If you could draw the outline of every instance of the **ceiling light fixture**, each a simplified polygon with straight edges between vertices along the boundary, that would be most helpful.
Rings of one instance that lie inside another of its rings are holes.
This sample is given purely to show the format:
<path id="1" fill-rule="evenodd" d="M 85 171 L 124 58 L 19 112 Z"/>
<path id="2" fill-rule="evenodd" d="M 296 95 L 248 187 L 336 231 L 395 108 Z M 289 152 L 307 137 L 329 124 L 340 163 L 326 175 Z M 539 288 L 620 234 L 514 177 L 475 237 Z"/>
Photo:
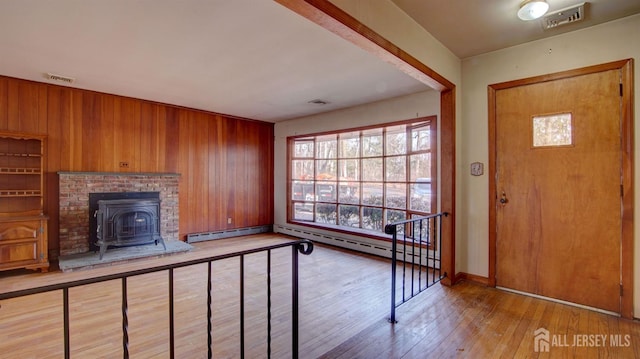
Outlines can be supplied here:
<path id="1" fill-rule="evenodd" d="M 549 4 L 544 0 L 526 0 L 520 4 L 520 8 L 517 13 L 518 16 L 521 20 L 528 21 L 537 19 L 541 17 L 547 12 L 549 8 Z"/>

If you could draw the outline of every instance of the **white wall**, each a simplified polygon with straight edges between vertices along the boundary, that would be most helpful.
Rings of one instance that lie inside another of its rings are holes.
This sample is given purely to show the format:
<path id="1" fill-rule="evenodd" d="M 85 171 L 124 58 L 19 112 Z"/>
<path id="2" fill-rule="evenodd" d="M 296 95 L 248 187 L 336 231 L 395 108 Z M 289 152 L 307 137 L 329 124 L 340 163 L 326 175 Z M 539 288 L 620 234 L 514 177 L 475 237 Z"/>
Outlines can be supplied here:
<path id="1" fill-rule="evenodd" d="M 636 38 L 640 32 L 640 14 L 624 19 L 494 52 L 465 59 L 462 63 L 462 76 L 464 83 L 462 90 L 462 125 L 458 129 L 463 139 L 457 148 L 461 152 L 462 168 L 468 168 L 469 164 L 476 161 L 488 163 L 488 111 L 487 86 L 491 84 L 589 66 L 634 57 L 635 65 L 635 114 L 640 106 L 640 92 L 637 87 L 640 82 L 640 72 L 637 67 L 640 56 L 640 41 Z M 488 175 L 477 177 L 470 176 L 468 172 L 464 170 L 458 173 L 461 178 L 462 185 L 458 193 L 462 199 L 462 206 L 457 209 L 462 229 L 458 236 L 458 257 L 459 265 L 456 270 L 482 276 L 488 276 Z M 634 312 L 637 317 L 640 313 L 640 285 L 637 280 L 640 276 L 640 247 L 638 218 L 640 218 L 640 191 L 636 190 L 635 207 L 635 274 Z M 636 151 L 635 163 L 636 169 L 640 168 L 638 136 L 640 126 L 635 125 Z M 635 183 L 637 188 L 639 182 L 637 173 Z"/>
<path id="2" fill-rule="evenodd" d="M 455 120 L 457 130 L 461 127 L 462 100 L 460 88 L 462 84 L 461 60 L 404 12 L 389 0 L 329 0 L 334 4 L 377 33 L 433 70 L 456 86 L 456 116 Z M 459 209 L 462 205 L 462 199 L 460 195 L 461 181 L 461 176 L 457 175 L 455 184 L 456 192 L 456 224 L 455 228 L 456 238 L 456 272 L 460 271 L 461 266 L 466 267 L 460 260 L 459 252 L 463 243 L 460 239 L 461 227 L 461 218 L 459 214 Z M 466 170 L 462 165 L 460 148 L 462 140 L 459 129 L 456 133 L 457 150 L 456 155 L 456 173 L 460 174 Z"/>
<path id="3" fill-rule="evenodd" d="M 414 57 L 451 82 L 459 86 L 461 78 L 460 65 L 460 60 L 449 50 L 392 2 L 388 0 L 329 0 L 334 4 L 389 41 Z"/>

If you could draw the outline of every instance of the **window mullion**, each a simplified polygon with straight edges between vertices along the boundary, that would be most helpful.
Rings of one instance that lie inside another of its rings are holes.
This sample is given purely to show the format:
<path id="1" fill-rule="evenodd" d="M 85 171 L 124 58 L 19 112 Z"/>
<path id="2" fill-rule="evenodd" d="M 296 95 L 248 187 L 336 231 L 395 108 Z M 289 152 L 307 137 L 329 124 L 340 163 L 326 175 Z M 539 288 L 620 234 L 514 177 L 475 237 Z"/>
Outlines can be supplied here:
<path id="1" fill-rule="evenodd" d="M 316 181 L 317 177 L 318 153 L 318 144 L 317 137 L 314 137 L 314 149 L 313 160 L 314 158 L 313 167 L 313 179 L 312 183 L 313 193 L 312 204 L 313 202 L 312 209 L 312 220 L 315 224 L 317 221 L 317 212 L 316 191 Z"/>
<path id="2" fill-rule="evenodd" d="M 386 166 L 387 150 L 387 134 L 388 132 L 387 127 L 384 127 L 382 133 L 383 131 L 382 138 L 382 180 L 382 214 L 383 212 L 382 219 L 383 223 L 382 224 L 383 229 L 387 222 L 387 210 L 386 206 L 387 202 L 387 170 Z"/>
<path id="3" fill-rule="evenodd" d="M 406 150 L 405 157 L 405 183 L 404 181 L 405 189 L 405 218 L 409 220 L 410 213 L 409 215 L 411 197 L 410 194 L 410 187 L 409 183 L 411 180 L 411 164 L 410 162 L 411 154 L 413 154 L 413 145 L 412 126 L 407 125 L 405 135 L 405 146 Z"/>
<path id="4" fill-rule="evenodd" d="M 289 200 L 293 209 L 299 211 L 291 213 L 297 220 L 319 223 L 331 223 L 341 226 L 351 226 L 369 230 L 378 230 L 390 221 L 410 216 L 423 210 L 412 207 L 411 196 L 418 177 L 429 177 L 434 181 L 437 174 L 437 158 L 434 128 L 428 129 L 434 123 L 432 119 L 424 118 L 417 121 L 411 120 L 349 130 L 300 136 L 289 142 L 291 146 L 296 146 L 295 139 L 299 140 L 299 147 L 289 147 L 291 154 L 289 161 Z M 424 173 L 423 160 L 430 158 L 431 175 Z M 314 147 L 312 153 L 305 148 L 305 142 Z M 313 168 L 306 168 L 310 165 L 304 162 L 313 159 Z M 346 206 L 341 218 L 339 207 Z M 398 172 L 398 167 L 404 165 L 403 173 Z M 358 215 L 358 223 L 354 221 L 353 215 Z M 377 177 L 377 171 L 382 171 L 381 178 Z M 346 191 L 340 199 L 340 190 Z M 400 189 L 405 189 L 403 198 Z M 292 176 L 295 172 L 298 180 Z M 311 209 L 314 213 L 305 213 Z M 432 145 L 427 147 L 427 140 Z M 297 180 L 299 184 L 293 185 Z"/>
<path id="5" fill-rule="evenodd" d="M 359 131 L 359 137 L 358 160 L 358 181 L 359 205 L 358 209 L 359 215 L 359 228 L 364 228 L 364 224 L 363 222 L 364 218 L 363 203 L 363 198 L 364 194 L 363 189 L 363 165 L 362 161 L 363 155 L 363 131 Z"/>

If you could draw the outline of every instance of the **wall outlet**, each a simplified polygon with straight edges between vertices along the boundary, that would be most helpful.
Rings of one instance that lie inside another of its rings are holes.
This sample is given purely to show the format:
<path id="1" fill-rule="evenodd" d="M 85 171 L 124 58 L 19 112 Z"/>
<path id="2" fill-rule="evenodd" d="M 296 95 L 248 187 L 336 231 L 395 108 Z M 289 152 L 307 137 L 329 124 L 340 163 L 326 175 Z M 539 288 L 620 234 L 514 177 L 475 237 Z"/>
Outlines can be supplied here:
<path id="1" fill-rule="evenodd" d="M 230 217 L 228 217 L 227 222 L 228 224 L 232 224 L 232 218 Z"/>
<path id="2" fill-rule="evenodd" d="M 122 168 L 129 168 L 129 163 L 127 162 L 119 162 L 119 167 Z"/>

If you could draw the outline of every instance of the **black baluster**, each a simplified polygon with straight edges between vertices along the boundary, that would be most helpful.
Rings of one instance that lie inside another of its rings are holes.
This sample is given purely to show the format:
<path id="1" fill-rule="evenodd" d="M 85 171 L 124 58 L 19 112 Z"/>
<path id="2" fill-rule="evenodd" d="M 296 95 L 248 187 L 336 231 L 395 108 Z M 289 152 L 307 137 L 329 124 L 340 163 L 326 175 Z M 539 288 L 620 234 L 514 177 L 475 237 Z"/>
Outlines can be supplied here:
<path id="1" fill-rule="evenodd" d="M 175 322 L 174 299 L 174 268 L 169 268 L 169 319 L 170 323 L 169 327 L 170 333 L 170 357 L 171 359 L 175 358 Z"/>
<path id="2" fill-rule="evenodd" d="M 212 278 L 212 263 L 210 260 L 208 263 L 208 274 L 207 278 L 208 282 L 207 287 L 207 320 L 208 342 L 208 358 L 210 359 L 213 357 L 212 344 L 213 346 L 212 337 Z"/>
<path id="3" fill-rule="evenodd" d="M 244 309 L 245 311 L 244 295 L 245 291 L 244 276 L 244 255 L 241 255 L 240 258 L 240 353 L 240 357 L 244 359 L 245 327 L 245 316 Z"/>
<path id="4" fill-rule="evenodd" d="M 64 355 L 66 359 L 70 359 L 70 325 L 69 318 L 70 314 L 69 301 L 69 288 L 63 288 L 63 303 L 64 307 L 63 309 L 64 335 Z"/>
<path id="5" fill-rule="evenodd" d="M 271 314 L 272 316 L 271 309 L 271 254 L 271 250 L 268 250 L 267 253 L 267 332 L 268 330 L 267 337 L 267 357 L 271 359 Z"/>
<path id="6" fill-rule="evenodd" d="M 122 297 L 122 320 L 123 342 L 123 358 L 128 359 L 129 357 L 129 347 L 128 324 L 128 305 L 127 282 L 127 277 L 123 277 L 121 282 L 122 284 L 122 291 L 121 289 Z"/>

